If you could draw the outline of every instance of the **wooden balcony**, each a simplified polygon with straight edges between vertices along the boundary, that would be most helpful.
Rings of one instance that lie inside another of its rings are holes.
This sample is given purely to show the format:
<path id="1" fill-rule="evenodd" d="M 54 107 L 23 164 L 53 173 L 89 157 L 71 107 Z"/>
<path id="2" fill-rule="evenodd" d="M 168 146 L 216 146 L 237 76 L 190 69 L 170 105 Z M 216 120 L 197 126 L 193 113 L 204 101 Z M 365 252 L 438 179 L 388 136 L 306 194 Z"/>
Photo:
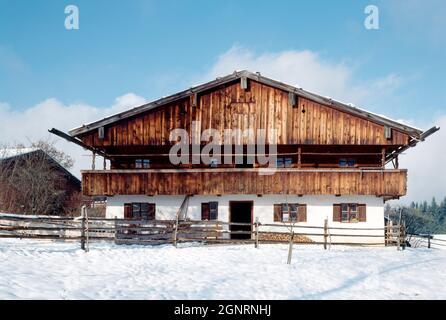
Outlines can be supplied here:
<path id="1" fill-rule="evenodd" d="M 216 168 L 214 169 L 158 169 L 82 171 L 82 178 L 83 195 L 90 196 L 139 195 L 191 195 L 195 194 L 208 195 L 241 194 L 260 194 L 331 195 L 371 195 L 382 196 L 386 198 L 397 198 L 406 194 L 407 170 L 353 169 L 297 169 L 291 168 L 279 169 L 273 174 L 265 174 L 265 169 L 230 169 Z"/>

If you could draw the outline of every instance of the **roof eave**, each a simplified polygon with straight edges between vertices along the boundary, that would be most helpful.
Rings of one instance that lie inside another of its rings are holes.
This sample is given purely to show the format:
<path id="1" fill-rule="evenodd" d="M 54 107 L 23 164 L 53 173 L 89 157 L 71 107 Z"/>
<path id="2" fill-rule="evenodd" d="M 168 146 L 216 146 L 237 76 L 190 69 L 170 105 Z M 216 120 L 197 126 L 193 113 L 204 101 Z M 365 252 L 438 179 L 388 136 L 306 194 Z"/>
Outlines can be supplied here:
<path id="1" fill-rule="evenodd" d="M 238 79 L 243 75 L 245 71 L 240 71 L 224 77 L 218 78 L 204 84 L 189 88 L 189 89 L 181 91 L 175 94 L 165 97 L 159 99 L 131 109 L 102 119 L 73 129 L 68 131 L 71 136 L 75 137 L 87 132 L 117 121 L 133 116 L 152 109 L 187 97 L 192 94 L 201 92 L 212 88 Z"/>

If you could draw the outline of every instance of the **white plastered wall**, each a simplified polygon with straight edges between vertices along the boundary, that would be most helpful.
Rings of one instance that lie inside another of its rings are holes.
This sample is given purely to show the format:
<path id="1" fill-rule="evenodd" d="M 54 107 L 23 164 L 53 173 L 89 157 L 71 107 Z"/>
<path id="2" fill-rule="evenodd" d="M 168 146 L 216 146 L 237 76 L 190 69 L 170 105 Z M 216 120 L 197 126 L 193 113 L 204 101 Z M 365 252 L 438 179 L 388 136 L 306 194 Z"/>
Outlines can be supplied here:
<path id="1" fill-rule="evenodd" d="M 258 218 L 260 223 L 269 224 L 274 224 L 273 217 L 273 205 L 280 203 L 301 203 L 307 205 L 307 222 L 295 223 L 294 232 L 299 233 L 324 233 L 321 229 L 298 228 L 302 226 L 323 226 L 326 218 L 329 227 L 354 228 L 384 228 L 384 203 L 382 198 L 374 196 L 305 196 L 301 197 L 290 195 L 267 195 L 260 197 L 256 195 L 240 195 L 206 196 L 197 195 L 190 197 L 188 206 L 187 217 L 192 220 L 201 220 L 201 202 L 218 201 L 218 220 L 227 222 L 229 218 L 229 201 L 253 201 L 254 205 L 253 212 L 253 219 Z M 163 220 L 174 220 L 178 210 L 185 196 L 136 196 L 122 195 L 107 198 L 106 218 L 124 218 L 124 203 L 139 202 L 148 202 L 156 204 L 156 219 Z M 336 243 L 344 242 L 377 243 L 384 243 L 384 230 L 331 230 L 331 242 Z M 357 203 L 366 204 L 366 222 L 350 223 L 333 222 L 333 207 L 334 203 Z M 260 231 L 289 232 L 288 228 L 264 227 L 260 227 Z M 334 234 L 352 234 L 375 235 L 379 237 L 360 237 L 338 236 Z M 313 241 L 323 242 L 323 236 L 309 236 Z M 281 225 L 284 223 L 275 223 Z"/>

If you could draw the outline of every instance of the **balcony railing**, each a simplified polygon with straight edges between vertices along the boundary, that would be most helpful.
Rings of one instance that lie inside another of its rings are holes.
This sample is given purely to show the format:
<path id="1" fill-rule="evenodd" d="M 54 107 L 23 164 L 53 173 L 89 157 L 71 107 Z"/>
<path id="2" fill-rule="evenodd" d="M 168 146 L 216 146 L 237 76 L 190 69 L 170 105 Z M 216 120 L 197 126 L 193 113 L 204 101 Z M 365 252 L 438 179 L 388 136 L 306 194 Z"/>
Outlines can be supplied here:
<path id="1" fill-rule="evenodd" d="M 82 172 L 82 183 L 84 196 L 144 195 L 192 195 L 255 194 L 259 195 L 274 194 L 317 195 L 374 195 L 389 198 L 397 198 L 406 194 L 407 170 L 355 169 L 302 169 L 286 168 L 276 169 L 274 173 L 255 168 L 241 169 L 213 168 L 215 169 L 148 169 L 126 170 L 91 170 Z"/>

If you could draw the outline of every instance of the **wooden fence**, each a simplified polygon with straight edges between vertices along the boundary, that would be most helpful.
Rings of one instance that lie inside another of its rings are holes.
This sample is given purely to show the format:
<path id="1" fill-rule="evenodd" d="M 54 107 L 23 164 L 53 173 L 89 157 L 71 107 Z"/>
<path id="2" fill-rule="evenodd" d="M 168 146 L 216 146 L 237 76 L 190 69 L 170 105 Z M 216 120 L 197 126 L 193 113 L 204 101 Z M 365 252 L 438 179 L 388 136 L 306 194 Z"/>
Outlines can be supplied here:
<path id="1" fill-rule="evenodd" d="M 154 220 L 150 221 L 146 220 L 131 220 L 127 219 L 121 220 L 115 219 L 115 243 L 120 244 L 163 244 L 172 242 L 172 238 L 174 226 L 174 221 L 166 221 Z"/>
<path id="2" fill-rule="evenodd" d="M 42 239 L 74 241 L 86 240 L 87 235 L 90 240 L 105 240 L 114 239 L 115 232 L 114 221 L 112 220 L 92 218 L 87 220 L 85 217 L 72 218 L 64 217 L 34 216 L 30 217 L 14 215 L 0 215 L 0 238 L 19 238 Z"/>
<path id="3" fill-rule="evenodd" d="M 280 223 L 262 223 L 257 220 L 253 223 L 236 223 L 217 221 L 138 220 L 89 218 L 85 212 L 81 217 L 74 218 L 41 216 L 0 215 L 0 238 L 18 238 L 45 239 L 69 241 L 80 241 L 82 249 L 88 251 L 88 241 L 106 240 L 113 241 L 118 244 L 138 244 L 142 245 L 169 244 L 176 245 L 185 242 L 220 243 L 252 243 L 257 247 L 262 243 L 281 243 L 322 244 L 326 250 L 330 245 L 377 245 L 396 246 L 403 249 L 406 244 L 404 226 L 397 225 L 375 228 L 329 227 L 327 221 L 321 226 L 302 226 L 298 224 Z"/>
<path id="4" fill-rule="evenodd" d="M 427 248 L 432 249 L 430 248 L 446 249 L 446 239 L 442 239 L 436 238 L 436 236 L 435 235 L 427 234 L 408 234 L 407 237 L 407 241 L 409 246 L 416 248 Z"/>

